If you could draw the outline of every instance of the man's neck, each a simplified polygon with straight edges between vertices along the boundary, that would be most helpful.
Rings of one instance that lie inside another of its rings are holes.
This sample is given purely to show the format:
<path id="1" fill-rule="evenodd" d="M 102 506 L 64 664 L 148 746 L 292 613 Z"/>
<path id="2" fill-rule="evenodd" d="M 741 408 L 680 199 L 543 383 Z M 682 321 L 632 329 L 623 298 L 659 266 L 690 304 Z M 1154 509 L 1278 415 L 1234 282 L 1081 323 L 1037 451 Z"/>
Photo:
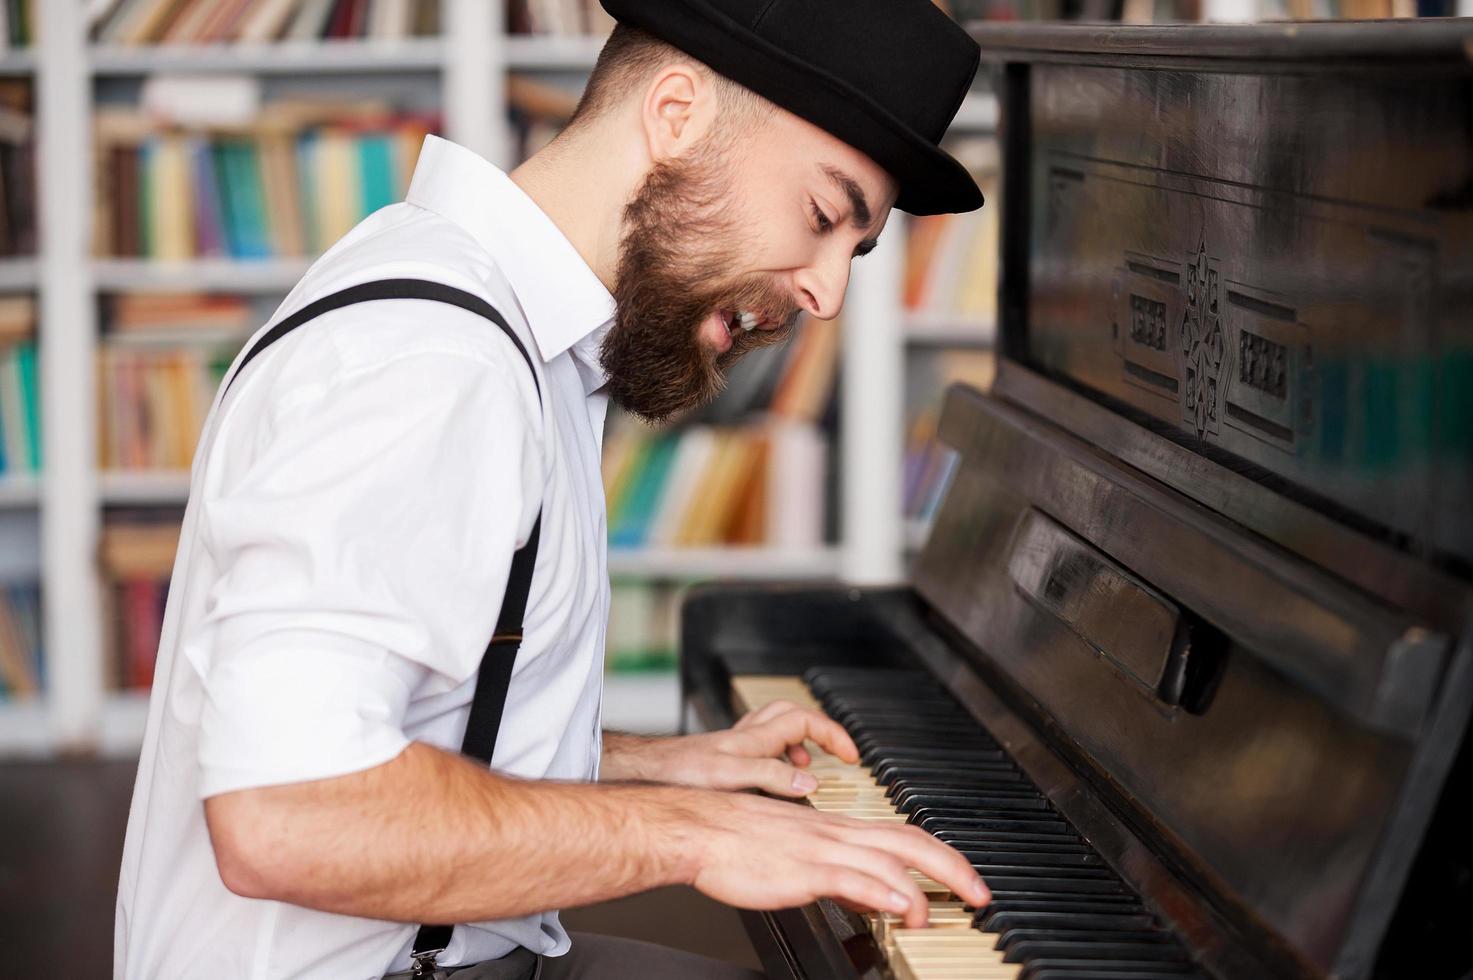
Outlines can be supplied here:
<path id="1" fill-rule="evenodd" d="M 510 178 L 551 218 L 610 292 L 614 290 L 623 206 L 635 189 L 640 163 L 619 148 L 610 146 L 595 133 L 569 134 L 540 151 L 509 173 Z"/>

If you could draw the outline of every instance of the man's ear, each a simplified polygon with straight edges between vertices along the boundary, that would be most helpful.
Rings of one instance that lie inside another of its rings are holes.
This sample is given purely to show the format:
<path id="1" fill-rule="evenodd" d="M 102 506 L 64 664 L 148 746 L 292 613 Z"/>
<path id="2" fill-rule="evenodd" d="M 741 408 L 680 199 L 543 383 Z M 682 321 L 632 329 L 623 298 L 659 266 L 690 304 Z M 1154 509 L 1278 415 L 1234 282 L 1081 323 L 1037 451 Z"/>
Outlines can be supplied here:
<path id="1" fill-rule="evenodd" d="M 641 104 L 640 116 L 650 160 L 656 163 L 681 155 L 698 143 L 711 124 L 715 109 L 712 87 L 695 66 L 677 62 L 666 66 L 651 80 Z"/>

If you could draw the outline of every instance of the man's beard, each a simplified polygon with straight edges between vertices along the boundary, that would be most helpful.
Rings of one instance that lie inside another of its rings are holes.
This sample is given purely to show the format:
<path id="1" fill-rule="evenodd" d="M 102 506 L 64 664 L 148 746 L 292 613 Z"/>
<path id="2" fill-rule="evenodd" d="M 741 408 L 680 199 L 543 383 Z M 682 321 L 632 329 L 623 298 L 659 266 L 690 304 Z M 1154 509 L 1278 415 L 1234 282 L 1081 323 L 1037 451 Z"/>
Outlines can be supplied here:
<path id="1" fill-rule="evenodd" d="M 618 310 L 599 352 L 611 397 L 623 408 L 651 423 L 661 423 L 676 413 L 708 402 L 724 388 L 726 370 L 747 352 L 786 340 L 797 317 L 790 297 L 763 278 L 734 276 L 742 250 L 724 162 L 710 139 L 687 158 L 678 158 L 655 164 L 623 212 L 627 229 L 621 241 L 614 297 Z M 774 330 L 732 330 L 732 347 L 719 355 L 699 337 L 702 321 L 714 310 L 746 310 L 784 325 Z"/>

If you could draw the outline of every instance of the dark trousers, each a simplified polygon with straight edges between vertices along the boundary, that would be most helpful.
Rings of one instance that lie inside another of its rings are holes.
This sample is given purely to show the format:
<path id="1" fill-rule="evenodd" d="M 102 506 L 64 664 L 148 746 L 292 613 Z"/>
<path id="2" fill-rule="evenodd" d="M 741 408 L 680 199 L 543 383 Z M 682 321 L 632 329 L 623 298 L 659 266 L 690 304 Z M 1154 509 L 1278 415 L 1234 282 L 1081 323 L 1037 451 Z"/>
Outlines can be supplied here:
<path id="1" fill-rule="evenodd" d="M 762 973 L 694 954 L 640 941 L 576 932 L 571 934 L 571 950 L 562 957 L 538 957 L 525 950 L 520 950 L 500 960 L 451 971 L 452 980 L 765 980 Z"/>

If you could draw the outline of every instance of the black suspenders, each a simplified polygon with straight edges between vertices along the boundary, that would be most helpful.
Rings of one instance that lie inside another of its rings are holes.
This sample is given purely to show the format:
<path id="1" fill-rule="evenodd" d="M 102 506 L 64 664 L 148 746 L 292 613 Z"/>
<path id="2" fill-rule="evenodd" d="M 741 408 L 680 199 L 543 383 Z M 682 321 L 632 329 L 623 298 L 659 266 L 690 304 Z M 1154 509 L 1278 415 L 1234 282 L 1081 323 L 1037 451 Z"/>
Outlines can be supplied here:
<path id="1" fill-rule="evenodd" d="M 539 513 L 526 544 L 513 555 L 498 620 L 481 662 L 462 745 L 462 753 L 489 765 L 492 758 L 515 660 L 522 638 L 522 628 L 539 542 L 541 517 Z M 405 298 L 430 300 L 455 306 L 493 321 L 510 339 L 527 364 L 540 398 L 540 384 L 526 347 L 495 308 L 478 296 L 440 283 L 415 279 L 384 279 L 349 287 L 313 302 L 269 329 L 242 359 L 226 385 L 226 392 L 243 370 L 261 351 L 294 329 L 327 312 L 367 301 Z M 444 950 L 452 937 L 453 925 L 421 925 L 413 947 L 416 956 Z"/>

